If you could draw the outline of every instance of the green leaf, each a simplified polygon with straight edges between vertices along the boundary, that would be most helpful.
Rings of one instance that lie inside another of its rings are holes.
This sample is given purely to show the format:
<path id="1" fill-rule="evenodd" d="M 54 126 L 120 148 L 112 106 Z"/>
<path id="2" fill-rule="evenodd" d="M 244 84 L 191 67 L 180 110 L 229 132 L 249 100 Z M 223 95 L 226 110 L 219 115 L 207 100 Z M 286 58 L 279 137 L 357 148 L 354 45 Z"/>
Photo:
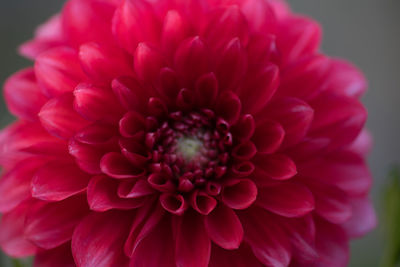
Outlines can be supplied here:
<path id="1" fill-rule="evenodd" d="M 386 242 L 385 241 L 386 246 L 383 259 L 381 266 L 384 267 L 395 267 L 400 266 L 400 172 L 399 168 L 395 168 L 391 171 L 390 176 L 389 183 L 385 191 L 384 204 L 384 226 Z"/>

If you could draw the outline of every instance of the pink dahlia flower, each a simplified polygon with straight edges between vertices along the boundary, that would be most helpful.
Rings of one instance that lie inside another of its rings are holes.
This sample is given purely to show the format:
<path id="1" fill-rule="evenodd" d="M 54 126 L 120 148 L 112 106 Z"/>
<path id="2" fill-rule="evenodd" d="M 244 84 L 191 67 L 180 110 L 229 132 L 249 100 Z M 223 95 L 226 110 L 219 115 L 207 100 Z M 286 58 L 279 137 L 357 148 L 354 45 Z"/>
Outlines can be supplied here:
<path id="1" fill-rule="evenodd" d="M 97 266 L 172 267 L 316 266 L 335 267 L 346 266 L 349 256 L 349 239 L 365 234 L 375 226 L 375 216 L 367 195 L 372 181 L 364 159 L 371 141 L 363 129 L 367 114 L 359 99 L 366 89 L 365 79 L 357 69 L 347 62 L 327 57 L 319 52 L 321 29 L 315 21 L 292 13 L 284 2 L 267 0 L 69 0 L 61 13 L 39 28 L 34 39 L 21 47 L 21 53 L 35 61 L 34 67 L 17 72 L 5 83 L 5 98 L 11 112 L 18 117 L 17 121 L 0 133 L 0 163 L 5 170 L 0 185 L 0 210 L 3 214 L 0 226 L 0 245 L 5 252 L 14 257 L 35 256 L 35 265 L 40 267 Z"/>

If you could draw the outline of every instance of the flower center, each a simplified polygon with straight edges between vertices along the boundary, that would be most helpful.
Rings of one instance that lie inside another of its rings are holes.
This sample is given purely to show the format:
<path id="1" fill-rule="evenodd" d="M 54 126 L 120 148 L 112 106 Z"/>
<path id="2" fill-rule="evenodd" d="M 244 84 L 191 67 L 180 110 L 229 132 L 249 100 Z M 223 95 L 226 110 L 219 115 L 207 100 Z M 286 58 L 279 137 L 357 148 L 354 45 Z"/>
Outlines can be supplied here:
<path id="1" fill-rule="evenodd" d="M 186 136 L 179 139 L 178 138 L 177 145 L 177 154 L 182 157 L 185 161 L 186 162 L 191 162 L 195 160 L 199 157 L 201 153 L 201 149 L 203 148 L 203 142 L 198 139 L 198 138 L 192 136 L 190 137 Z"/>

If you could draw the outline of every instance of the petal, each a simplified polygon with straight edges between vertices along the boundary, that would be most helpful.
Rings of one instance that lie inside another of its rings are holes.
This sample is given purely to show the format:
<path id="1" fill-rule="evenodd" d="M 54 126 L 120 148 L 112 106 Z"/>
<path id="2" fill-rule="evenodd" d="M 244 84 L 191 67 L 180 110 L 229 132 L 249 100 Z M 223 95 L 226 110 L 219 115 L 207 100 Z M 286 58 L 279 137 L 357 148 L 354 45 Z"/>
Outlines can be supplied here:
<path id="1" fill-rule="evenodd" d="M 241 113 L 242 107 L 241 101 L 239 97 L 231 91 L 226 91 L 221 94 L 220 95 L 216 105 L 216 109 L 217 115 L 221 116 L 222 118 L 230 124 L 235 124 L 239 118 Z"/>
<path id="2" fill-rule="evenodd" d="M 76 140 L 84 144 L 95 145 L 99 145 L 107 143 L 111 141 L 118 133 L 114 126 L 103 122 L 94 122 L 83 129 L 77 133 L 74 137 Z"/>
<path id="3" fill-rule="evenodd" d="M 247 179 L 243 179 L 235 182 L 235 183 L 224 187 L 222 194 L 222 201 L 229 207 L 235 209 L 244 209 L 248 208 L 252 204 L 253 204 L 257 197 L 257 188 L 255 184 L 251 180 Z"/>
<path id="4" fill-rule="evenodd" d="M 114 16 L 113 23 L 113 32 L 115 37 L 123 48 L 124 48 L 133 55 L 139 42 L 151 42 L 149 43 L 157 42 L 160 36 L 161 28 L 160 22 L 155 15 L 151 4 L 143 0 L 126 0 L 121 2 Z"/>
<path id="5" fill-rule="evenodd" d="M 219 61 L 217 65 L 216 73 L 221 90 L 230 90 L 234 91 L 238 85 L 246 71 L 246 65 L 247 65 L 245 52 L 241 45 L 239 38 L 235 38 L 229 42 L 223 52 Z"/>
<path id="6" fill-rule="evenodd" d="M 199 107 L 208 107 L 212 105 L 213 105 L 216 100 L 218 93 L 218 81 L 214 73 L 210 73 L 204 75 L 200 77 L 196 83 L 195 99 Z"/>
<path id="7" fill-rule="evenodd" d="M 177 72 L 184 80 L 184 85 L 187 86 L 198 78 L 203 74 L 207 73 L 209 69 L 209 63 L 208 61 L 209 57 L 205 45 L 202 40 L 198 37 L 193 37 L 182 42 L 177 51 L 175 55 L 174 64 L 176 68 Z"/>
<path id="8" fill-rule="evenodd" d="M 188 204 L 185 199 L 182 195 L 178 194 L 177 195 L 168 193 L 163 193 L 160 197 L 160 202 L 162 207 L 173 214 L 180 215 L 182 215 L 188 207 Z"/>
<path id="9" fill-rule="evenodd" d="M 126 212 L 114 211 L 107 211 L 109 212 L 97 213 L 92 213 L 83 220 L 80 223 L 75 229 L 72 239 L 72 252 L 77 266 L 85 267 L 100 266 L 128 266 L 128 260 L 123 251 L 123 245 L 129 233 L 129 228 L 132 222 L 132 215 Z"/>
<path id="10" fill-rule="evenodd" d="M 155 190 L 149 185 L 147 181 L 143 180 L 133 181 L 123 181 L 119 184 L 118 189 L 118 196 L 122 198 L 139 198 L 145 196 L 151 195 L 151 194 L 155 193 Z"/>
<path id="11" fill-rule="evenodd" d="M 106 176 L 96 176 L 91 179 L 87 191 L 87 199 L 91 210 L 99 212 L 103 212 L 108 210 L 113 209 L 129 210 L 137 208 L 143 205 L 147 199 L 145 198 L 120 198 L 118 195 L 118 188 L 119 182 Z"/>
<path id="12" fill-rule="evenodd" d="M 121 49 L 97 43 L 87 43 L 80 46 L 79 51 L 79 57 L 83 70 L 90 79 L 95 82 L 107 85 L 115 78 L 120 76 L 129 75 L 133 73 L 131 63 L 131 58 L 126 55 Z"/>
<path id="13" fill-rule="evenodd" d="M 31 208 L 27 216 L 25 224 L 25 234 L 26 238 L 34 243 L 38 246 L 45 249 L 52 249 L 70 240 L 75 227 L 84 217 L 88 212 L 86 200 L 83 196 L 76 196 L 65 200 L 53 203 L 39 202 Z"/>
<path id="14" fill-rule="evenodd" d="M 284 139 L 285 134 L 285 130 L 283 128 L 280 124 L 270 120 L 264 120 L 261 122 L 257 123 L 254 134 L 252 140 L 257 148 L 259 153 L 264 153 L 268 154 L 273 153 L 278 150 Z"/>
<path id="15" fill-rule="evenodd" d="M 236 124 L 231 128 L 231 132 L 235 138 L 237 138 L 240 140 L 246 140 L 250 139 L 253 135 L 255 131 L 256 126 L 255 125 L 255 121 L 253 116 L 249 114 L 247 114 L 242 116 Z M 259 147 L 253 139 L 253 143 L 255 143 L 258 151 Z"/>
<path id="16" fill-rule="evenodd" d="M 115 152 L 110 152 L 102 157 L 100 164 L 100 169 L 101 167 L 102 172 L 114 178 L 119 179 L 123 179 L 136 178 L 140 177 L 144 175 L 145 171 L 144 169 L 134 167 L 124 156 L 119 153 Z"/>
<path id="17" fill-rule="evenodd" d="M 84 191 L 85 191 L 90 178 L 87 174 L 82 171 L 72 162 L 65 162 L 60 161 L 56 162 L 52 162 L 45 165 L 38 170 L 32 180 L 32 196 L 35 198 L 47 201 L 60 201 Z"/>
<path id="18" fill-rule="evenodd" d="M 77 52 L 71 48 L 63 47 L 58 47 L 45 52 L 38 56 L 35 62 L 35 72 L 37 80 L 45 95 L 53 97 L 62 95 L 62 94 L 73 91 L 77 84 L 84 79 L 84 74 L 81 68 Z"/>
<path id="19" fill-rule="evenodd" d="M 53 266 L 62 267 L 72 267 L 76 266 L 71 252 L 71 243 L 67 243 L 65 244 L 50 250 L 46 250 L 42 251 L 37 254 L 36 255 L 34 261 L 34 266 L 47 267 L 55 267 Z"/>
<path id="20" fill-rule="evenodd" d="M 73 97 L 69 94 L 65 94 L 60 97 L 51 99 L 44 105 L 40 111 L 39 116 L 41 123 L 46 130 L 51 134 L 59 138 L 68 139 L 74 135 L 77 131 L 83 128 L 88 125 L 88 122 L 85 120 L 77 113 L 73 110 Z"/>
<path id="21" fill-rule="evenodd" d="M 266 266 L 283 267 L 289 266 L 289 264 L 291 257 L 291 249 L 288 237 L 280 225 L 276 224 L 271 216 L 264 211 L 256 209 L 248 210 L 248 211 L 240 217 L 245 233 L 244 239 L 248 242 L 252 249 L 255 256 Z"/>
<path id="22" fill-rule="evenodd" d="M 231 250 L 226 250 L 214 245 L 212 248 L 212 252 L 209 267 L 241 267 L 246 266 L 257 267 L 261 267 L 263 266 L 254 255 L 250 247 L 246 244 L 242 243 L 239 249 Z"/>
<path id="23" fill-rule="evenodd" d="M 126 113 L 123 117 L 119 122 L 119 130 L 122 136 L 129 138 L 135 137 L 136 136 L 141 133 L 142 133 L 146 130 L 145 125 L 145 119 L 142 114 L 140 114 L 136 112 L 131 111 L 131 112 Z"/>
<path id="24" fill-rule="evenodd" d="M 221 204 L 219 204 L 214 211 L 213 211 L 205 217 L 205 226 L 208 233 L 212 241 L 221 247 L 225 249 L 231 250 L 238 249 L 242 241 L 243 237 L 243 228 L 240 221 L 238 217 L 233 210 Z"/>
<path id="25" fill-rule="evenodd" d="M 242 102 L 244 112 L 252 114 L 255 114 L 262 110 L 265 106 L 271 99 L 277 90 L 280 82 L 279 73 L 279 68 L 275 65 L 270 63 L 262 69 L 256 72 L 253 72 L 246 77 L 244 82 L 242 86 L 239 90 L 239 95 Z"/>
<path id="26" fill-rule="evenodd" d="M 37 121 L 37 114 L 39 113 L 40 109 L 45 103 L 48 99 L 42 93 L 40 88 L 37 84 L 35 75 L 32 69 L 30 68 L 16 73 L 7 80 L 4 86 L 4 94 L 5 100 L 9 109 L 11 113 L 21 118 L 31 121 Z"/>
<path id="27" fill-rule="evenodd" d="M 351 198 L 352 216 L 348 221 L 343 224 L 344 228 L 349 236 L 352 237 L 357 238 L 362 236 L 374 229 L 377 225 L 377 217 L 373 206 L 370 200 L 365 197 L 360 198 L 352 199 Z"/>
<path id="28" fill-rule="evenodd" d="M 125 109 L 128 110 L 144 111 L 148 100 L 148 95 L 147 97 L 148 92 L 146 92 L 147 88 L 143 87 L 137 80 L 131 77 L 123 76 L 125 77 L 120 77 L 112 81 L 112 89 L 118 100 Z"/>
<path id="29" fill-rule="evenodd" d="M 217 204 L 217 200 L 211 196 L 210 196 L 206 193 L 195 191 L 191 196 L 191 204 L 193 208 L 194 209 L 198 212 L 203 215 L 207 215 L 211 212 L 213 211 Z"/>
<path id="30" fill-rule="evenodd" d="M 153 47 L 146 43 L 139 43 L 136 49 L 134 56 L 134 69 L 136 73 L 141 80 L 151 84 L 153 83 L 159 74 L 162 66 L 162 59 L 160 53 Z"/>
<path id="31" fill-rule="evenodd" d="M 178 46 L 184 39 L 187 29 L 187 23 L 184 19 L 179 13 L 178 11 L 174 10 L 169 10 L 164 19 L 161 41 L 163 50 L 165 55 L 173 55 Z"/>
<path id="32" fill-rule="evenodd" d="M 321 38 L 322 32 L 321 28 L 318 23 L 314 21 L 304 17 L 296 16 L 287 16 L 280 24 L 279 32 L 277 40 L 278 47 L 282 54 L 284 62 L 289 62 L 297 58 L 315 53 L 318 49 L 320 45 Z"/>
<path id="33" fill-rule="evenodd" d="M 314 210 L 315 207 L 314 198 L 310 190 L 306 187 L 298 183 L 292 182 L 281 182 L 270 186 L 259 189 L 259 193 L 257 199 L 256 204 L 265 209 L 272 212 L 282 216 L 291 218 L 304 216 Z"/>
<path id="34" fill-rule="evenodd" d="M 176 244 L 175 251 L 176 265 L 183 267 L 207 267 L 209 263 L 211 248 L 211 243 L 204 226 L 202 218 L 194 211 L 188 210 L 183 216 L 176 218 L 175 226 L 176 232 Z"/>
<path id="35" fill-rule="evenodd" d="M 260 114 L 260 119 L 267 118 L 277 122 L 282 125 L 282 126 L 285 131 L 285 137 L 282 146 L 286 147 L 297 143 L 305 137 L 309 130 L 310 126 L 313 121 L 314 113 L 313 109 L 305 102 L 299 99 L 295 98 L 281 98 L 268 105 Z"/>
<path id="36" fill-rule="evenodd" d="M 94 86 L 90 84 L 80 83 L 73 92 L 74 96 L 74 101 L 73 106 L 76 112 L 78 112 L 80 115 L 88 120 L 95 121 L 102 120 L 106 122 L 115 123 L 120 119 L 123 114 L 123 110 L 121 109 L 119 104 L 112 91 L 107 88 L 103 88 Z M 103 108 L 107 106 L 107 109 Z"/>
<path id="37" fill-rule="evenodd" d="M 256 169 L 253 175 L 257 180 L 259 182 L 262 184 L 263 179 L 285 180 L 289 179 L 293 177 L 297 174 L 297 170 L 296 165 L 289 157 L 283 154 L 275 154 L 269 155 L 263 154 L 259 154 L 255 157 L 254 162 L 256 166 Z"/>
<path id="38" fill-rule="evenodd" d="M 0 226 L 0 245 L 3 251 L 9 255 L 13 257 L 25 257 L 33 255 L 37 252 L 37 248 L 34 244 L 27 240 L 24 234 L 25 221 L 26 215 L 30 208 L 31 207 L 30 202 L 24 202 L 12 211 L 8 213 L 3 214 L 1 219 Z"/>
<path id="39" fill-rule="evenodd" d="M 62 17 L 63 29 L 69 41 L 75 46 L 79 46 L 80 44 L 93 41 L 101 43 L 108 43 L 113 39 L 111 33 L 111 21 L 115 8 L 114 1 L 88 0 L 89 1 L 73 0 L 67 2 L 63 10 Z"/>
<path id="40" fill-rule="evenodd" d="M 254 143 L 250 141 L 247 141 L 238 145 L 232 150 L 231 154 L 233 158 L 238 160 L 241 161 L 246 161 L 251 159 L 255 156 L 257 152 L 257 148 L 255 144 Z"/>
<path id="41" fill-rule="evenodd" d="M 171 220 L 169 216 L 165 216 L 144 239 L 139 242 L 131 258 L 130 263 L 130 267 L 149 266 L 156 266 L 171 267 L 175 267 L 174 247 L 172 245 L 174 242 L 172 232 Z"/>
<path id="42" fill-rule="evenodd" d="M 0 181 L 0 211 L 5 213 L 10 211 L 16 207 L 25 200 L 31 197 L 31 185 L 32 178 L 37 170 L 39 168 L 46 162 L 41 159 L 35 158 L 29 158 L 19 162 L 15 167 L 4 174 Z"/>

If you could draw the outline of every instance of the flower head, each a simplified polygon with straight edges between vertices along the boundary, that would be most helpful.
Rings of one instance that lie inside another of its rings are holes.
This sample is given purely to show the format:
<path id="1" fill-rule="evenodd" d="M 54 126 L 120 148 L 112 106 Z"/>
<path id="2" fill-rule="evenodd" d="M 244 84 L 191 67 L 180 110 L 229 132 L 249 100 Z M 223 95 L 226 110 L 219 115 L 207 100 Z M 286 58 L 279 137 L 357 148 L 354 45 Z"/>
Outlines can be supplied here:
<path id="1" fill-rule="evenodd" d="M 36 266 L 178 266 L 182 267 L 229 266 L 344 266 L 348 263 L 348 239 L 365 234 L 375 225 L 374 213 L 368 200 L 371 178 L 364 160 L 369 144 L 369 136 L 363 129 L 367 115 L 359 99 L 367 87 L 363 75 L 348 62 L 327 57 L 319 52 L 321 29 L 314 21 L 292 13 L 284 2 L 276 0 L 69 0 L 61 13 L 39 28 L 34 39 L 21 47 L 21 53 L 35 61 L 34 67 L 16 73 L 5 84 L 5 97 L 10 110 L 19 120 L 1 132 L 0 139 L 0 161 L 5 171 L 0 183 L 0 211 L 4 213 L 0 226 L 0 244 L 4 251 L 15 257 L 35 255 Z"/>

